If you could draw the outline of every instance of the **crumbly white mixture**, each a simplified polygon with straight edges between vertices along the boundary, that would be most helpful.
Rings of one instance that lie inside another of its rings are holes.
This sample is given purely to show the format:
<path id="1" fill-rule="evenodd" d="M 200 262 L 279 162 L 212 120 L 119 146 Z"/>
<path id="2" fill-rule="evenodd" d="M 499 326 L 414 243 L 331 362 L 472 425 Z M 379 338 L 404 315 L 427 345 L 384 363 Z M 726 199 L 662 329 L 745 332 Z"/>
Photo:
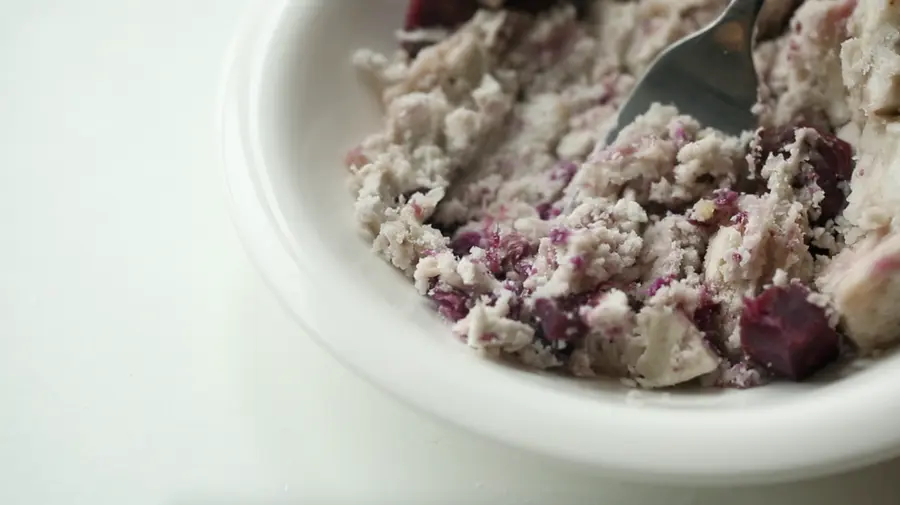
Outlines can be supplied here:
<path id="1" fill-rule="evenodd" d="M 900 312 L 891 308 L 900 297 L 900 191 L 899 164 L 900 62 L 900 3 L 884 0 L 805 0 L 783 34 L 758 45 L 755 56 L 762 80 L 759 113 L 762 126 L 804 125 L 770 154 L 753 132 L 734 138 L 704 127 L 671 107 L 657 104 L 625 129 L 610 146 L 604 140 L 618 108 L 639 75 L 663 47 L 714 19 L 726 0 L 594 0 L 589 18 L 579 20 L 573 7 L 563 5 L 534 16 L 506 10 L 483 9 L 456 30 L 430 30 L 424 35 L 436 42 L 413 57 L 361 51 L 353 59 L 378 88 L 385 112 L 385 126 L 348 153 L 357 219 L 379 255 L 407 274 L 454 324 L 453 331 L 475 349 L 540 368 L 562 368 L 577 376 L 614 375 L 644 387 L 667 387 L 699 378 L 706 385 L 749 387 L 766 381 L 766 372 L 743 356 L 739 321 L 746 301 L 772 286 L 819 286 L 809 297 L 841 321 L 840 329 L 864 350 L 885 345 L 900 337 Z M 859 150 L 852 183 L 840 186 L 849 203 L 844 214 L 830 217 L 825 184 L 815 172 L 822 131 L 835 130 Z"/>
<path id="2" fill-rule="evenodd" d="M 852 122 L 845 128 L 860 132 L 857 145 L 859 155 L 844 217 L 856 228 L 853 238 L 860 240 L 839 254 L 818 281 L 823 290 L 834 299 L 836 309 L 843 319 L 846 332 L 863 351 L 875 351 L 895 343 L 900 337 L 900 312 L 895 308 L 900 295 L 900 174 L 900 83 L 900 2 L 890 0 L 860 0 L 848 24 L 850 37 L 842 46 L 843 78 L 849 92 L 849 100 L 855 113 Z"/>

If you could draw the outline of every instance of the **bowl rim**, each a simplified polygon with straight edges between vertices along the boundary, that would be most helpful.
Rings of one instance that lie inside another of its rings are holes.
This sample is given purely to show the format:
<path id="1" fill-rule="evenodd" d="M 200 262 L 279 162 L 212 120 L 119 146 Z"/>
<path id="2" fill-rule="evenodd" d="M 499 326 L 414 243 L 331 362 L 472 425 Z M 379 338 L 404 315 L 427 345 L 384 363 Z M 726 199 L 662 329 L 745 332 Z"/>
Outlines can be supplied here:
<path id="1" fill-rule="evenodd" d="M 545 416 L 546 410 L 534 402 L 518 401 L 496 402 L 491 388 L 458 388 L 446 373 L 431 373 L 426 365 L 401 372 L 372 353 L 357 349 L 360 339 L 317 331 L 311 323 L 317 304 L 325 303 L 320 296 L 303 296 L 303 286 L 311 283 L 312 268 L 285 247 L 284 221 L 273 195 L 266 188 L 268 170 L 255 135 L 258 128 L 257 108 L 263 65 L 272 48 L 272 35 L 282 22 L 291 0 L 279 0 L 250 6 L 227 52 L 219 94 L 217 117 L 220 162 L 224 168 L 228 211 L 244 248 L 272 291 L 306 333 L 348 369 L 410 406 L 439 419 L 509 445 L 598 470 L 612 476 L 634 481 L 721 485 L 780 482 L 823 475 L 875 463 L 900 454 L 900 430 L 892 429 L 891 423 L 900 413 L 900 396 L 885 387 L 862 390 L 848 388 L 819 397 L 817 402 L 802 401 L 788 407 L 735 410 L 672 411 L 596 402 L 595 408 L 607 409 L 605 416 L 572 407 L 566 417 Z M 298 16 L 305 27 L 313 10 L 329 0 L 316 0 Z M 602 433 L 610 436 L 586 440 L 578 436 L 585 433 Z M 604 444 L 611 444 L 631 450 L 604 452 Z M 481 408 L 480 415 L 471 415 L 473 400 Z"/>

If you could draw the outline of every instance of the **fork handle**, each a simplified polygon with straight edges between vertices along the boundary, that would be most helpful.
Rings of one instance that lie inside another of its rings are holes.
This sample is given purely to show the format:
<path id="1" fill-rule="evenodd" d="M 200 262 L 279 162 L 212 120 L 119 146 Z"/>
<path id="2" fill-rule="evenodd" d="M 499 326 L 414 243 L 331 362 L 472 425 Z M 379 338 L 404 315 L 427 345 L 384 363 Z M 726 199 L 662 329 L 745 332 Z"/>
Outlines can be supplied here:
<path id="1" fill-rule="evenodd" d="M 764 4 L 767 0 L 732 0 L 726 9 L 712 25 L 711 34 L 715 43 L 728 52 L 735 52 L 748 53 L 752 51 L 754 33 L 757 20 Z"/>
<path id="2" fill-rule="evenodd" d="M 759 14 L 766 0 L 732 0 L 722 16 L 721 21 L 740 19 L 748 20 L 753 24 Z"/>

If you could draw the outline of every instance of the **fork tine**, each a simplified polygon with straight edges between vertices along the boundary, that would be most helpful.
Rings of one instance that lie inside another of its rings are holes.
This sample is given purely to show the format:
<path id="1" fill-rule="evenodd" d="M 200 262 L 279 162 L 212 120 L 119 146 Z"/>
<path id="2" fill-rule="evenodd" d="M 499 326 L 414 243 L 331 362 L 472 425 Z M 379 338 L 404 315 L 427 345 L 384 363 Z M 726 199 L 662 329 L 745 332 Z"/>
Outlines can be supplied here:
<path id="1" fill-rule="evenodd" d="M 619 112 L 617 123 L 607 136 L 607 144 L 611 144 L 623 128 L 649 109 L 652 104 L 657 102 L 676 106 L 680 112 L 694 116 L 704 124 L 735 135 L 755 126 L 756 119 L 751 110 L 757 99 L 758 81 L 752 58 L 753 27 L 765 0 L 733 0 L 719 18 L 704 29 L 677 42 L 660 54 L 637 84 Z"/>

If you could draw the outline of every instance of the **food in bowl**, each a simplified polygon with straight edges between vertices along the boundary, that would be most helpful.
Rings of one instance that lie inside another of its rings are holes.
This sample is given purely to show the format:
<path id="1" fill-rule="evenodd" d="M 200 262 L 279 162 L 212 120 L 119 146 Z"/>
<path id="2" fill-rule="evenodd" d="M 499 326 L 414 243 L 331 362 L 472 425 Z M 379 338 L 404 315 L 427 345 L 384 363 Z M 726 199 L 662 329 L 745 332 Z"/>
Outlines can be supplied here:
<path id="1" fill-rule="evenodd" d="M 671 107 L 657 103 L 607 145 L 604 140 L 635 80 L 666 45 L 710 22 L 725 7 L 726 0 L 665 1 L 412 0 L 399 40 L 402 49 L 389 56 L 363 49 L 353 59 L 378 91 L 384 107 L 384 126 L 347 153 L 357 220 L 378 254 L 410 278 L 462 340 L 489 356 L 582 377 L 610 376 L 637 387 L 658 388 L 692 382 L 707 386 L 749 388 L 777 379 L 801 381 L 839 360 L 885 348 L 900 336 L 900 245 L 896 218 L 900 216 L 899 177 L 892 177 L 900 129 L 893 120 L 900 110 L 899 6 L 883 0 L 809 0 L 799 3 L 786 28 L 758 44 L 754 55 L 760 75 L 759 129 L 736 137 L 708 128 Z"/>

